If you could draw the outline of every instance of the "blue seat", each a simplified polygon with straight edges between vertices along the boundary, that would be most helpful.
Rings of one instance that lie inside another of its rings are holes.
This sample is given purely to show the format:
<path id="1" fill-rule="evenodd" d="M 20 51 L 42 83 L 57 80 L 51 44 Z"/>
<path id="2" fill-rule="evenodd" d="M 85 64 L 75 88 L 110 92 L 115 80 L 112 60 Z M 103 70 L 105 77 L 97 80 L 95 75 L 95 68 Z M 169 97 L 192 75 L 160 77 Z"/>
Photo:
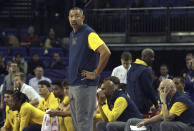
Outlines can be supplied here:
<path id="1" fill-rule="evenodd" d="M 145 0 L 144 2 L 144 6 L 147 7 L 152 7 L 154 5 L 153 1 L 156 2 L 156 0 Z"/>
<path id="2" fill-rule="evenodd" d="M 109 71 L 105 71 L 101 73 L 100 77 L 100 81 L 102 81 L 109 76 L 111 76 L 111 73 L 113 72 Z"/>
<path id="3" fill-rule="evenodd" d="M 189 0 L 175 0 L 173 4 L 173 6 L 182 7 L 180 6 L 185 6 L 189 5 Z"/>
<path id="4" fill-rule="evenodd" d="M 64 53 L 65 51 L 65 57 L 69 57 L 69 49 L 65 49 Z"/>
<path id="5" fill-rule="evenodd" d="M 187 12 L 183 9 L 174 9 L 176 10 L 172 10 L 170 15 L 172 16 L 170 17 L 182 17 L 179 15 L 185 15 L 186 13 Z"/>
<path id="6" fill-rule="evenodd" d="M 20 53 L 24 56 L 23 57 L 27 56 L 27 52 L 25 47 L 13 47 L 12 50 L 12 56 L 15 56 L 15 54 Z"/>
<path id="7" fill-rule="evenodd" d="M 38 53 L 40 57 L 43 57 L 44 55 L 44 50 L 42 48 L 36 47 L 31 47 L 29 50 L 29 55 L 32 56 L 33 56 L 34 53 Z"/>
<path id="8" fill-rule="evenodd" d="M 8 56 L 9 55 L 9 51 L 7 47 L 0 47 L 0 52 L 3 53 L 3 56 Z"/>
<path id="9" fill-rule="evenodd" d="M 185 15 L 186 13 L 187 12 L 183 9 L 176 9 L 171 11 L 171 16 L 174 17 L 179 17 L 181 15 Z M 186 6 L 189 4 L 189 0 L 175 0 L 173 4 L 172 2 L 173 6 L 177 7 Z"/>
<path id="10" fill-rule="evenodd" d="M 166 12 L 165 10 L 153 10 L 152 13 L 153 18 L 157 19 L 162 17 L 165 16 Z"/>
<path id="11" fill-rule="evenodd" d="M 16 28 L 7 28 L 3 31 L 5 31 L 6 35 L 11 35 L 18 36 L 18 32 Z"/>
<path id="12" fill-rule="evenodd" d="M 50 57 L 40 57 L 40 58 L 43 62 L 45 66 L 45 68 L 49 68 L 50 62 L 52 58 Z"/>
<path id="13" fill-rule="evenodd" d="M 34 41 L 32 42 L 31 43 L 31 47 L 39 47 L 40 48 L 41 47 L 40 43 L 42 42 L 38 41 Z"/>
<path id="14" fill-rule="evenodd" d="M 28 34 L 28 30 L 26 29 L 21 29 L 21 36 L 23 36 L 27 34 Z"/>
<path id="15" fill-rule="evenodd" d="M 50 69 L 45 69 L 44 73 L 45 71 L 44 75 L 49 78 L 53 81 L 54 80 L 60 80 L 65 79 L 67 75 L 67 72 L 64 68 L 64 70 Z"/>
<path id="16" fill-rule="evenodd" d="M 36 76 L 31 75 L 27 75 L 26 80 L 27 85 L 28 84 L 30 79 Z"/>
<path id="17" fill-rule="evenodd" d="M 59 53 L 61 57 L 64 57 L 64 52 L 62 48 L 50 48 L 48 51 L 50 56 L 53 56 L 54 53 L 57 52 Z"/>
<path id="18" fill-rule="evenodd" d="M 28 62 L 33 58 L 31 56 L 27 56 L 23 58 L 26 60 L 24 61 Z"/>
<path id="19" fill-rule="evenodd" d="M 46 39 L 46 36 L 40 36 L 41 43 L 42 41 L 43 43 L 43 45 Z"/>
<path id="20" fill-rule="evenodd" d="M 146 6 L 146 2 L 147 3 L 151 4 L 151 7 L 159 7 L 160 5 L 160 1 L 158 0 L 146 0 L 144 1 Z"/>
<path id="21" fill-rule="evenodd" d="M 68 66 L 69 64 L 69 57 L 63 57 L 61 58 L 65 65 Z"/>
<path id="22" fill-rule="evenodd" d="M 161 7 L 165 7 L 172 6 L 172 5 L 171 1 L 167 0 L 160 0 L 159 3 L 160 8 Z"/>
<path id="23" fill-rule="evenodd" d="M 194 9 L 190 9 L 186 11 L 186 15 L 190 17 L 193 17 L 194 15 Z"/>
<path id="24" fill-rule="evenodd" d="M 13 57 L 11 56 L 7 56 L 6 58 L 5 56 L 5 61 L 8 62 L 13 60 Z"/>

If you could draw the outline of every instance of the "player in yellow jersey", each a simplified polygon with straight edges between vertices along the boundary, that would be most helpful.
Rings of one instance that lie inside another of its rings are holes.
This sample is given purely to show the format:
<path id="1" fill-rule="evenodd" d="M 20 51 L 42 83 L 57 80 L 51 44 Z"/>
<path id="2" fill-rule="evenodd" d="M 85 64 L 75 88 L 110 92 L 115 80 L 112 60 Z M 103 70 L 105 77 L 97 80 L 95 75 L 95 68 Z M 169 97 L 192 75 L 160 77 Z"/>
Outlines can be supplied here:
<path id="1" fill-rule="evenodd" d="M 59 106 L 56 110 L 52 110 L 48 113 L 52 116 L 58 116 L 63 117 L 64 122 L 62 123 L 60 123 L 60 127 L 64 127 L 62 126 L 64 125 L 67 131 L 74 131 L 73 125 L 72 122 L 70 107 L 69 103 L 68 92 L 69 86 L 67 82 L 68 81 L 62 81 L 64 82 L 59 81 L 55 81 L 51 84 L 53 84 L 53 88 L 54 94 L 59 100 Z"/>
<path id="2" fill-rule="evenodd" d="M 28 99 L 26 95 L 18 91 L 17 91 L 15 92 L 14 92 L 10 106 L 10 108 L 14 111 L 18 111 L 19 113 L 19 118 L 20 120 L 19 125 L 17 131 L 41 131 L 41 126 L 43 119 L 45 113 L 37 108 L 28 103 L 29 100 Z"/>
<path id="3" fill-rule="evenodd" d="M 1 129 L 1 131 L 11 131 L 9 130 L 14 131 L 18 131 L 16 130 L 17 128 L 17 122 L 19 121 L 18 112 L 16 111 L 12 111 L 9 106 L 10 106 L 11 100 L 12 100 L 12 96 L 14 92 L 10 90 L 8 90 L 4 92 L 4 101 L 6 105 L 6 119 L 4 125 Z"/>
<path id="4" fill-rule="evenodd" d="M 46 110 L 51 109 L 56 109 L 58 106 L 58 101 L 56 97 L 54 96 L 53 92 L 51 92 L 49 88 L 51 88 L 50 83 L 48 81 L 44 80 L 40 81 L 39 81 L 38 85 L 39 89 L 39 94 L 43 97 L 40 102 L 38 106 L 39 109 L 45 112 Z"/>

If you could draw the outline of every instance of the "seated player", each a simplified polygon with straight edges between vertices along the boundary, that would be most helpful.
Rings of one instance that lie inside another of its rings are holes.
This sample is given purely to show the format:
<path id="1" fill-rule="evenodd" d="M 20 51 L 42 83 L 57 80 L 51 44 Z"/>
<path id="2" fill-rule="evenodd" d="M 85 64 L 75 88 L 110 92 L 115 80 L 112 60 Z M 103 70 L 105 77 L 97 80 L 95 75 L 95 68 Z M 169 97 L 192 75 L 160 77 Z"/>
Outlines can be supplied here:
<path id="1" fill-rule="evenodd" d="M 29 100 L 26 95 L 18 91 L 15 91 L 12 97 L 12 101 L 10 105 L 11 110 L 20 112 L 19 113 L 19 116 L 20 120 L 19 125 L 17 131 L 41 131 L 41 127 L 43 120 L 44 115 L 45 113 L 37 108 L 30 104 L 29 105 Z"/>
<path id="2" fill-rule="evenodd" d="M 18 118 L 19 114 L 18 116 L 18 111 L 12 111 L 9 106 L 10 106 L 12 98 L 12 96 L 14 92 L 10 90 L 8 90 L 4 92 L 4 101 L 6 105 L 6 119 L 4 125 L 1 129 L 1 131 L 17 131 L 17 123 L 19 120 L 19 116 Z"/>
<path id="3" fill-rule="evenodd" d="M 57 81 L 53 82 L 53 90 L 55 95 L 59 100 L 59 106 L 56 110 L 52 110 L 48 113 L 52 116 L 62 116 L 64 119 L 64 125 L 67 131 L 74 131 L 73 125 L 72 122 L 70 107 L 69 101 L 68 94 L 69 85 L 68 85 L 67 81 L 64 80 L 61 84 L 61 81 Z M 59 124 L 62 125 L 62 124 L 63 123 Z"/>

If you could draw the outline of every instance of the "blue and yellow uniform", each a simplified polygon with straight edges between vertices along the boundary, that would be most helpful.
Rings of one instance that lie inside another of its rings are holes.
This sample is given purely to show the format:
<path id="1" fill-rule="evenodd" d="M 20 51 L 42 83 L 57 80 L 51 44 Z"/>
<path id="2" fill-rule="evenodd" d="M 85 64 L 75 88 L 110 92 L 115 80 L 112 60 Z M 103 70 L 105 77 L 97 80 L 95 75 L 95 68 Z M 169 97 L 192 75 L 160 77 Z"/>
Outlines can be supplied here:
<path id="1" fill-rule="evenodd" d="M 38 124 L 38 125 L 42 125 L 43 119 L 45 113 L 39 109 L 26 102 L 22 104 L 19 114 L 20 122 L 20 127 L 19 131 L 21 131 L 25 128 L 31 125 Z"/>
<path id="2" fill-rule="evenodd" d="M 68 131 L 74 131 L 74 129 L 72 121 L 72 117 L 71 116 L 67 116 L 65 117 L 59 117 L 60 131 L 64 131 L 66 129 Z M 69 97 L 67 96 L 66 95 L 64 99 L 59 105 L 59 109 L 63 111 L 67 110 L 65 109 L 64 109 L 65 107 L 66 109 L 69 104 Z"/>
<path id="3" fill-rule="evenodd" d="M 134 102 L 129 98 L 128 97 L 125 93 L 121 91 L 115 90 L 113 99 L 107 98 L 106 104 L 102 106 L 102 111 L 100 108 L 100 112 L 104 121 L 105 121 L 107 118 L 108 122 L 117 121 L 121 121 L 125 122 L 130 118 L 142 118 L 140 113 Z"/>
<path id="4" fill-rule="evenodd" d="M 68 81 L 71 86 L 76 85 L 82 85 L 95 86 L 98 84 L 98 80 L 100 79 L 92 80 L 82 80 L 81 73 L 82 70 L 85 70 L 93 72 L 96 68 L 98 63 L 98 59 L 99 55 L 95 52 L 98 48 L 100 46 L 105 43 L 100 38 L 95 32 L 95 31 L 86 24 L 83 24 L 79 30 L 79 31 L 75 33 L 73 31 L 70 35 L 70 47 L 69 70 L 69 74 Z"/>
<path id="5" fill-rule="evenodd" d="M 9 108 L 10 107 L 6 105 L 6 119 L 4 125 L 5 128 L 10 129 L 11 127 L 12 131 L 17 131 L 19 122 L 19 118 L 18 111 L 13 111 Z"/>
<path id="6" fill-rule="evenodd" d="M 194 105 L 190 99 L 189 96 L 188 96 L 181 92 L 177 91 L 176 93 L 171 100 L 168 106 L 169 111 L 171 114 L 175 114 L 176 115 L 175 119 L 176 121 L 180 121 L 184 123 L 194 124 Z"/>
<path id="7" fill-rule="evenodd" d="M 56 109 L 58 106 L 59 105 L 57 99 L 54 95 L 53 92 L 51 92 L 48 98 L 45 100 L 45 98 L 42 98 L 40 101 L 39 106 L 38 104 L 38 109 L 39 109 L 45 112 L 47 109 Z"/>
<path id="8" fill-rule="evenodd" d="M 127 82 L 126 91 L 130 96 L 130 97 L 135 103 L 142 114 L 148 114 L 149 111 L 151 106 L 154 104 L 156 106 L 158 105 L 157 100 L 157 94 L 152 86 L 152 76 L 150 71 L 147 66 L 148 66 L 147 63 L 137 58 L 135 62 L 131 64 L 131 67 L 127 74 Z"/>

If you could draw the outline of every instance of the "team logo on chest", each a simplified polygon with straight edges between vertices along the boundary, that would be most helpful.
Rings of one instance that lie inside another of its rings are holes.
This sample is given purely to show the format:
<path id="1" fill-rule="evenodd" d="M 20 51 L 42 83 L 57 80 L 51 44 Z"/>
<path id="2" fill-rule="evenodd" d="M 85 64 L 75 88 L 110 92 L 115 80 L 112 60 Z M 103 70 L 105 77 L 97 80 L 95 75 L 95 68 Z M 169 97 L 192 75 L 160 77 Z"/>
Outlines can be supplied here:
<path id="1" fill-rule="evenodd" d="M 77 42 L 77 38 L 73 38 L 72 41 L 72 45 L 75 45 Z"/>

